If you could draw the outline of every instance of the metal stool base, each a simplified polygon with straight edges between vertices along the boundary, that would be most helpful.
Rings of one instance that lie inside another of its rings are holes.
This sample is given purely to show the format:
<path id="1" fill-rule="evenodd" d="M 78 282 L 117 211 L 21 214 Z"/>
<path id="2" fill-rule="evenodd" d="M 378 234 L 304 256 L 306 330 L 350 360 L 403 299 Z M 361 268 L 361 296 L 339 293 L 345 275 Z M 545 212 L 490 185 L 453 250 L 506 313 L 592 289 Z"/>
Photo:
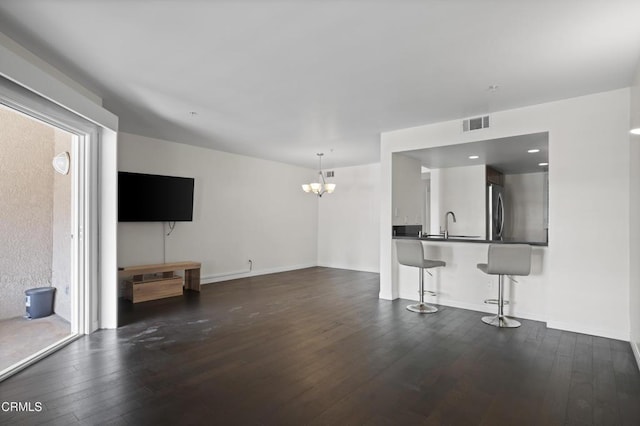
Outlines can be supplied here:
<path id="1" fill-rule="evenodd" d="M 406 309 L 413 312 L 424 314 L 434 313 L 438 311 L 438 308 L 433 306 L 422 303 L 418 303 L 418 304 L 407 305 Z"/>
<path id="2" fill-rule="evenodd" d="M 514 319 L 503 316 L 502 318 L 497 315 L 492 316 L 488 316 L 482 317 L 482 321 L 487 324 L 493 326 L 501 328 L 516 328 L 521 326 L 520 322 Z"/>

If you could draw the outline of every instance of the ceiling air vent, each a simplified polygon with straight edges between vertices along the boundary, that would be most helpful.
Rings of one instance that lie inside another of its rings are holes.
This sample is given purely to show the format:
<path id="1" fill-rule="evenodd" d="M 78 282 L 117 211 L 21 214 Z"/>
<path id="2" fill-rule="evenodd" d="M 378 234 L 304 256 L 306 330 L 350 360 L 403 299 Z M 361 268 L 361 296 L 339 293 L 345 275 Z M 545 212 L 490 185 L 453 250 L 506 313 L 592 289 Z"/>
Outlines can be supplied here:
<path id="1" fill-rule="evenodd" d="M 478 130 L 490 127 L 489 115 L 485 116 L 467 119 L 463 120 L 463 132 L 467 132 L 471 131 Z"/>

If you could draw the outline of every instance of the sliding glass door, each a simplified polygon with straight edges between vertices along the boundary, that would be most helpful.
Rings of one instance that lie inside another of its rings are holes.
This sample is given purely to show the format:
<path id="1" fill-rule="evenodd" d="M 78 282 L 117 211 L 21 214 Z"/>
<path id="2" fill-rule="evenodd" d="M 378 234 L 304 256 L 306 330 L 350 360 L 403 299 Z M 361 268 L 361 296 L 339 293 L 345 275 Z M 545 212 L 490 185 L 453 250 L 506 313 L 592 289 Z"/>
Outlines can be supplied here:
<path id="1" fill-rule="evenodd" d="M 96 214 L 92 204 L 97 202 L 91 187 L 91 174 L 96 171 L 97 129 L 93 124 L 5 80 L 0 80 L 0 126 L 3 130 L 0 136 L 0 194 L 4 201 L 1 205 L 0 248 L 3 274 L 0 282 L 0 381 L 94 328 L 90 319 L 97 311 L 97 296 L 89 283 L 94 282 L 91 253 L 96 253 L 96 220 L 89 215 Z"/>

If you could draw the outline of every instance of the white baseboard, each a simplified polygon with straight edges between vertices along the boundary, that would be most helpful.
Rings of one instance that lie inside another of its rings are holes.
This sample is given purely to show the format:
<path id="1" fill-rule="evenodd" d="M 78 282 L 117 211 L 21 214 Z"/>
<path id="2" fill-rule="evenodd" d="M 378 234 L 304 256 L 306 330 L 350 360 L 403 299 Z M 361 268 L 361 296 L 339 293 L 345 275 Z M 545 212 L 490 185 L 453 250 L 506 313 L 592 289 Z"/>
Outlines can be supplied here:
<path id="1" fill-rule="evenodd" d="M 467 303 L 434 297 L 434 303 L 452 307 L 492 314 L 497 314 L 498 307 L 496 305 L 481 303 Z M 546 321 L 544 315 L 537 313 L 525 312 L 519 311 L 514 309 L 513 313 L 509 312 L 507 313 L 508 308 L 505 305 L 505 314 L 518 318 L 544 322 Z"/>
<path id="2" fill-rule="evenodd" d="M 551 321 L 547 321 L 547 327 L 549 328 L 561 330 L 596 336 L 620 340 L 626 341 L 630 341 L 630 337 L 629 333 L 620 330 L 602 329 L 585 326 L 580 324 L 563 322 L 550 320 Z"/>
<path id="3" fill-rule="evenodd" d="M 483 312 L 491 314 L 497 314 L 497 307 L 496 305 L 481 303 L 468 303 L 444 298 L 435 296 L 437 297 L 425 297 L 425 302 L 429 303 L 474 311 Z M 509 316 L 536 321 L 546 322 L 545 314 L 518 311 L 514 309 L 512 314 L 510 310 L 508 313 Z M 402 297 L 407 295 L 402 295 L 399 297 L 409 300 L 417 300 L 412 293 L 411 297 Z M 507 307 L 505 307 L 505 313 L 507 313 Z"/>
<path id="4" fill-rule="evenodd" d="M 545 322 L 548 329 L 549 328 L 608 338 L 626 341 L 630 341 L 630 335 L 620 330 L 602 329 L 587 327 L 580 324 L 552 321 L 547 320 L 545 315 L 541 313 L 523 312 L 514 309 L 513 314 L 509 313 L 509 315 L 519 318 Z M 493 305 L 483 304 L 469 303 L 435 297 L 429 297 L 424 300 L 428 303 L 488 313 L 495 313 L 497 308 Z M 640 348 L 636 345 L 631 344 L 639 366 L 640 368 Z M 417 300 L 412 293 L 408 298 L 406 294 L 401 294 L 400 298 L 414 301 Z"/>
<path id="5" fill-rule="evenodd" d="M 317 266 L 316 262 L 305 264 L 293 265 L 271 268 L 248 271 L 236 271 L 218 274 L 214 274 L 201 277 L 201 285 L 211 284 L 212 283 L 226 281 L 235 279 L 251 277 L 275 273 L 284 272 L 308 268 Z"/>
<path id="6" fill-rule="evenodd" d="M 425 302 L 430 303 L 457 308 L 474 311 L 489 313 L 497 313 L 497 306 L 493 305 L 470 303 L 463 302 L 446 299 L 435 297 L 425 297 Z"/>
<path id="7" fill-rule="evenodd" d="M 383 300 L 392 301 L 398 298 L 399 297 L 393 297 L 392 293 L 386 292 L 385 293 L 379 292 L 379 298 Z"/>
<path id="8" fill-rule="evenodd" d="M 638 342 L 630 342 L 633 353 L 635 357 L 636 362 L 639 369 L 640 369 L 640 347 Z"/>
<path id="9" fill-rule="evenodd" d="M 318 263 L 317 267 L 318 266 L 339 269 L 343 269 L 356 271 L 376 273 L 379 273 L 379 266 L 374 267 L 361 265 L 345 264 L 334 264 Z"/>

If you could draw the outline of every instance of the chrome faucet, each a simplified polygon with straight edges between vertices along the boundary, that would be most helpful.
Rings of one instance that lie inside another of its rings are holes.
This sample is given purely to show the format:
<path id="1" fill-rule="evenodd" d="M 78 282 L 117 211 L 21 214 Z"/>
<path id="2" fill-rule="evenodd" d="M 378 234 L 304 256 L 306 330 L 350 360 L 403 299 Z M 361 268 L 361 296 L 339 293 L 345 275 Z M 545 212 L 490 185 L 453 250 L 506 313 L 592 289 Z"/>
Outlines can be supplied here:
<path id="1" fill-rule="evenodd" d="M 452 218 L 454 223 L 456 223 L 456 218 L 455 214 L 451 211 L 449 211 L 445 214 L 445 218 L 444 237 L 446 239 L 448 239 L 449 235 L 448 226 L 449 222 L 448 220 L 450 214 Z"/>

